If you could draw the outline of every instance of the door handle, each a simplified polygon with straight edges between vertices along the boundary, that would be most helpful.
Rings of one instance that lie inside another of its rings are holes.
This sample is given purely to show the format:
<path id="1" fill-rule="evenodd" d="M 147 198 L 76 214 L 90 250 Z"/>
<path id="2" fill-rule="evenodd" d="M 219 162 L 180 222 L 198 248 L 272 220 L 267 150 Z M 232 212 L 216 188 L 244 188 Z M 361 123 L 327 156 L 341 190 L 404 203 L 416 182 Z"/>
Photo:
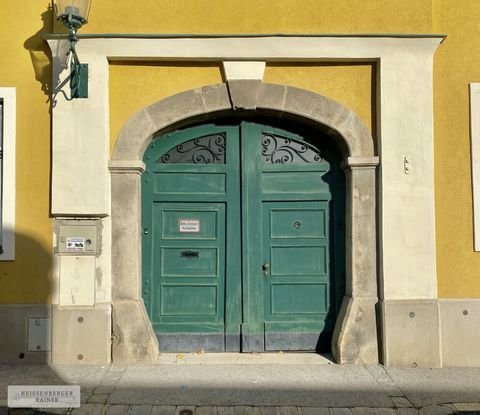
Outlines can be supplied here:
<path id="1" fill-rule="evenodd" d="M 269 275 L 270 264 L 268 263 L 264 263 L 262 266 L 263 273 L 265 277 L 268 277 Z"/>

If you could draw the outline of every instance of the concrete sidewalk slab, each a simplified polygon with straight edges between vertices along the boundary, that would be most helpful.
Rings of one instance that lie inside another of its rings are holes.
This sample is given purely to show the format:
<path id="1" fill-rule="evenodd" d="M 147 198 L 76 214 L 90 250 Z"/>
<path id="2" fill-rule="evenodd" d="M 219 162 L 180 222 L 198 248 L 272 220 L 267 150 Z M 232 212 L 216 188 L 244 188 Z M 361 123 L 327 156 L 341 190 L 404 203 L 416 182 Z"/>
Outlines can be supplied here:
<path id="1" fill-rule="evenodd" d="M 392 380 L 404 394 L 407 399 L 416 407 L 422 407 L 426 406 L 454 402 L 480 402 L 480 368 L 454 368 L 432 369 L 419 368 L 411 369 L 387 368 L 386 370 Z"/>
<path id="2" fill-rule="evenodd" d="M 394 406 L 386 389 L 374 380 L 367 369 L 361 366 L 318 365 L 314 367 L 305 365 L 193 365 L 189 366 L 156 366 L 156 370 L 152 370 L 151 366 L 135 366 L 126 368 L 125 373 L 107 402 L 118 404 L 129 402 L 136 404 L 175 405 L 181 404 L 202 405 L 239 405 L 246 404 L 257 406 L 291 405 L 296 406 L 345 406 L 390 407 Z"/>
<path id="3" fill-rule="evenodd" d="M 313 412 L 316 407 L 323 415 L 326 408 L 329 415 L 349 407 L 348 415 L 360 414 L 381 415 L 442 415 L 465 412 L 475 413 L 476 407 L 480 412 L 480 369 L 465 368 L 431 369 L 409 368 L 386 368 L 382 366 L 342 365 L 331 364 L 314 356 L 287 357 L 279 356 L 249 357 L 202 355 L 196 356 L 165 356 L 154 364 L 134 365 L 128 367 L 88 365 L 46 365 L 0 366 L 0 407 L 7 405 L 7 385 L 54 385 L 81 384 L 83 411 L 105 414 L 121 412 L 130 415 L 132 411 L 163 413 L 166 409 L 192 407 L 199 408 L 199 414 L 218 415 L 223 410 L 234 413 L 247 408 L 264 408 L 263 412 L 256 409 L 251 415 L 277 415 L 296 407 L 301 415 Z"/>
<path id="4" fill-rule="evenodd" d="M 156 363 L 159 365 L 177 364 L 196 365 L 226 365 L 230 364 L 239 365 L 262 365 L 266 364 L 281 365 L 287 364 L 290 365 L 315 365 L 334 364 L 332 356 L 327 354 L 323 355 L 312 353 L 214 353 L 206 353 L 198 352 L 196 353 L 164 353 L 160 354 Z"/>

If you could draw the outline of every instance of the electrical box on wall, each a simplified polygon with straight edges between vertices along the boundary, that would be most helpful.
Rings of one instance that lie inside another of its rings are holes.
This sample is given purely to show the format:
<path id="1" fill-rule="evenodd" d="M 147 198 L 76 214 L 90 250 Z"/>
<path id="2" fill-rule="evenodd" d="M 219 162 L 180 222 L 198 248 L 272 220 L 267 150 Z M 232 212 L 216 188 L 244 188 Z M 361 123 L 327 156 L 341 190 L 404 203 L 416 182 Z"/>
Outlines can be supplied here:
<path id="1" fill-rule="evenodd" d="M 57 253 L 63 255 L 73 255 L 77 256 L 82 255 L 97 255 L 98 242 L 97 240 L 98 234 L 98 229 L 97 225 L 59 225 L 57 235 Z"/>

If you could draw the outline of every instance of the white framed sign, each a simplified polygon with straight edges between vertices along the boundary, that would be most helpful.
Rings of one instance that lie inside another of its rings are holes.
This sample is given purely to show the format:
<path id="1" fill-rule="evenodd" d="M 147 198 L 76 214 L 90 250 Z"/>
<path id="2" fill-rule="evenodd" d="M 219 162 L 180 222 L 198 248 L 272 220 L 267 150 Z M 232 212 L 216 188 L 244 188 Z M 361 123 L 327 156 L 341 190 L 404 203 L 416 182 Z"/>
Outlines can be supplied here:
<path id="1" fill-rule="evenodd" d="M 199 233 L 200 231 L 200 220 L 196 219 L 179 219 L 178 222 L 178 228 L 180 233 Z"/>

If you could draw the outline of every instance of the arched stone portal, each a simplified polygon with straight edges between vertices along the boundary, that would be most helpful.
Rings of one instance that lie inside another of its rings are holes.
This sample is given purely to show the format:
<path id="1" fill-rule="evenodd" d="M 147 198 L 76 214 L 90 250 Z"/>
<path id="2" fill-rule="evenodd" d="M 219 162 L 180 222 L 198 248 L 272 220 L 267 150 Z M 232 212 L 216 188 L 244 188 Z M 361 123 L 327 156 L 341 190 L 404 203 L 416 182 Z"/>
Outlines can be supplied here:
<path id="1" fill-rule="evenodd" d="M 158 345 L 141 298 L 141 263 L 140 176 L 144 169 L 142 158 L 145 149 L 156 133 L 239 111 L 254 111 L 263 115 L 293 120 L 311 125 L 328 133 L 338 144 L 343 154 L 346 177 L 346 292 L 336 324 L 332 342 L 332 351 L 338 363 L 378 363 L 378 341 L 376 307 L 378 301 L 377 290 L 375 169 L 378 163 L 372 136 L 355 113 L 332 100 L 311 92 L 287 86 L 275 85 L 252 81 L 237 80 L 228 84 L 214 85 L 181 93 L 158 102 L 140 111 L 129 120 L 120 133 L 110 162 L 112 205 L 112 291 L 113 313 L 113 359 L 117 362 L 124 362 L 155 359 L 158 352 Z"/>

